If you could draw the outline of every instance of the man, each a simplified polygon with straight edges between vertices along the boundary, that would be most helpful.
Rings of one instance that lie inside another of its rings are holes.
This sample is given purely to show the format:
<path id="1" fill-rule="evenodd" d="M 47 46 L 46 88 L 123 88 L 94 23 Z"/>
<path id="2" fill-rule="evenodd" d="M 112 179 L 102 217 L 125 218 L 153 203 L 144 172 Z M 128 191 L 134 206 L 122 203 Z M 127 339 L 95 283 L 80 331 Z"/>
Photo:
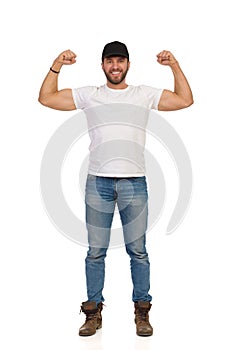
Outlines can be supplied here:
<path id="1" fill-rule="evenodd" d="M 116 40 L 105 45 L 102 54 L 102 67 L 107 80 L 106 85 L 99 87 L 88 86 L 83 88 L 58 90 L 58 75 L 63 65 L 70 65 L 76 63 L 76 54 L 69 50 L 62 52 L 54 61 L 42 85 L 39 96 L 39 102 L 48 107 L 65 111 L 79 109 L 83 109 L 87 114 L 89 133 L 91 140 L 89 166 L 86 184 L 85 200 L 86 208 L 86 220 L 89 248 L 85 262 L 86 266 L 87 301 L 82 303 L 81 309 L 86 315 L 86 320 L 79 330 L 79 335 L 84 336 L 93 335 L 102 325 L 102 318 L 101 313 L 104 299 L 102 293 L 104 285 L 105 259 L 109 243 L 111 226 L 114 214 L 115 204 L 117 204 L 122 224 L 126 250 L 130 257 L 133 292 L 132 298 L 135 308 L 136 333 L 140 336 L 150 336 L 154 332 L 149 320 L 149 313 L 152 298 L 149 293 L 150 283 L 150 268 L 148 256 L 146 249 L 146 235 L 148 210 L 147 205 L 148 198 L 143 155 L 145 136 L 142 130 L 146 126 L 147 119 L 142 110 L 157 109 L 163 111 L 171 111 L 189 107 L 193 102 L 192 92 L 187 80 L 173 54 L 168 51 L 162 51 L 157 56 L 157 60 L 161 65 L 165 65 L 170 67 L 174 76 L 174 91 L 158 89 L 142 85 L 138 86 L 126 85 L 126 76 L 130 66 L 129 55 L 126 45 Z M 130 109 L 136 107 L 132 114 Z"/>

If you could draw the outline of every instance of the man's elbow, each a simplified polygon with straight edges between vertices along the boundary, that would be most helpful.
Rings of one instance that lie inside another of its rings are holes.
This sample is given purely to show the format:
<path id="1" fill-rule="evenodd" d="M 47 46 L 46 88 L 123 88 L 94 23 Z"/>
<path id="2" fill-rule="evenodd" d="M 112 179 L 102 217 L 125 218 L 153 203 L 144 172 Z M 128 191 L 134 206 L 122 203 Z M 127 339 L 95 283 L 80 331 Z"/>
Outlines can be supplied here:
<path id="1" fill-rule="evenodd" d="M 183 108 L 187 108 L 191 106 L 194 102 L 193 98 L 189 98 L 191 99 L 188 99 L 184 101 L 183 102 Z"/>
<path id="2" fill-rule="evenodd" d="M 42 105 L 46 107 L 50 107 L 51 109 L 51 103 L 48 98 L 44 97 L 46 96 L 39 95 L 38 100 L 38 102 L 42 104 Z"/>
<path id="3" fill-rule="evenodd" d="M 46 99 L 44 98 L 40 95 L 39 94 L 38 101 L 38 102 L 45 106 L 46 106 Z"/>

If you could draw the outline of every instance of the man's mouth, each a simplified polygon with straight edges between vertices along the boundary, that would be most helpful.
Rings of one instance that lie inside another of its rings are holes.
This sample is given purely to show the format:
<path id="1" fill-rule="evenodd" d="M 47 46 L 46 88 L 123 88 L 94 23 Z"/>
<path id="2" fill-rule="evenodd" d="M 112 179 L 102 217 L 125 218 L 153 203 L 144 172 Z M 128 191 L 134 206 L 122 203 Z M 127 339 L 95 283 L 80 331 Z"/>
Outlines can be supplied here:
<path id="1" fill-rule="evenodd" d="M 119 75 L 121 72 L 119 71 L 112 71 L 111 74 L 115 76 Z"/>

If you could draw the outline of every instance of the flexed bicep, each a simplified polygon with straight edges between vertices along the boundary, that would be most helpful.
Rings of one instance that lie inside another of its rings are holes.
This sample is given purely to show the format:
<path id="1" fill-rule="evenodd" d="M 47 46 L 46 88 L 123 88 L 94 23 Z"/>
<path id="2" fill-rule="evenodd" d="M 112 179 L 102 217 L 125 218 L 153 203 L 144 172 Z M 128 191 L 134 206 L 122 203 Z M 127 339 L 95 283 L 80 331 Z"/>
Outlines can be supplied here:
<path id="1" fill-rule="evenodd" d="M 163 90 L 158 106 L 158 110 L 163 111 L 170 111 L 177 110 L 188 107 L 190 105 L 188 104 L 186 105 L 181 97 L 174 92 L 164 89 L 166 90 Z"/>
<path id="2" fill-rule="evenodd" d="M 72 89 L 62 89 L 53 94 L 49 95 L 42 100 L 44 101 L 40 101 L 41 103 L 47 107 L 52 108 L 57 110 L 66 111 L 75 110 L 76 108 L 76 106 L 75 106 L 72 94 Z"/>

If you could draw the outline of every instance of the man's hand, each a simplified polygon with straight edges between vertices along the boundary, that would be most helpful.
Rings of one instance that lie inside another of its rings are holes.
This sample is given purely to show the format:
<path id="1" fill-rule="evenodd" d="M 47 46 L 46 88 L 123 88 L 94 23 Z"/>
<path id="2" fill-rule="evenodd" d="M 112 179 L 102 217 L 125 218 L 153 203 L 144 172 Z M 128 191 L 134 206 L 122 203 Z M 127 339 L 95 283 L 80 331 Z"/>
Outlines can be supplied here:
<path id="1" fill-rule="evenodd" d="M 55 60 L 53 64 L 55 65 L 56 64 L 61 64 L 59 65 L 68 64 L 74 64 L 76 61 L 76 54 L 70 50 L 65 50 L 67 51 L 63 51 Z"/>
<path id="2" fill-rule="evenodd" d="M 52 68 L 55 70 L 60 71 L 61 67 L 64 65 L 71 65 L 75 63 L 76 61 L 76 54 L 70 50 L 65 50 L 67 51 L 63 51 L 54 61 L 52 65 Z"/>
<path id="3" fill-rule="evenodd" d="M 162 65 L 166 65 L 171 66 L 176 63 L 177 63 L 177 61 L 173 55 L 170 51 L 163 50 L 163 51 L 158 54 L 157 57 L 157 62 L 158 62 Z"/>
<path id="4" fill-rule="evenodd" d="M 61 64 L 70 65 L 75 63 L 76 61 L 76 54 L 70 50 L 67 50 L 63 52 L 55 59 L 54 63 L 56 62 Z"/>

